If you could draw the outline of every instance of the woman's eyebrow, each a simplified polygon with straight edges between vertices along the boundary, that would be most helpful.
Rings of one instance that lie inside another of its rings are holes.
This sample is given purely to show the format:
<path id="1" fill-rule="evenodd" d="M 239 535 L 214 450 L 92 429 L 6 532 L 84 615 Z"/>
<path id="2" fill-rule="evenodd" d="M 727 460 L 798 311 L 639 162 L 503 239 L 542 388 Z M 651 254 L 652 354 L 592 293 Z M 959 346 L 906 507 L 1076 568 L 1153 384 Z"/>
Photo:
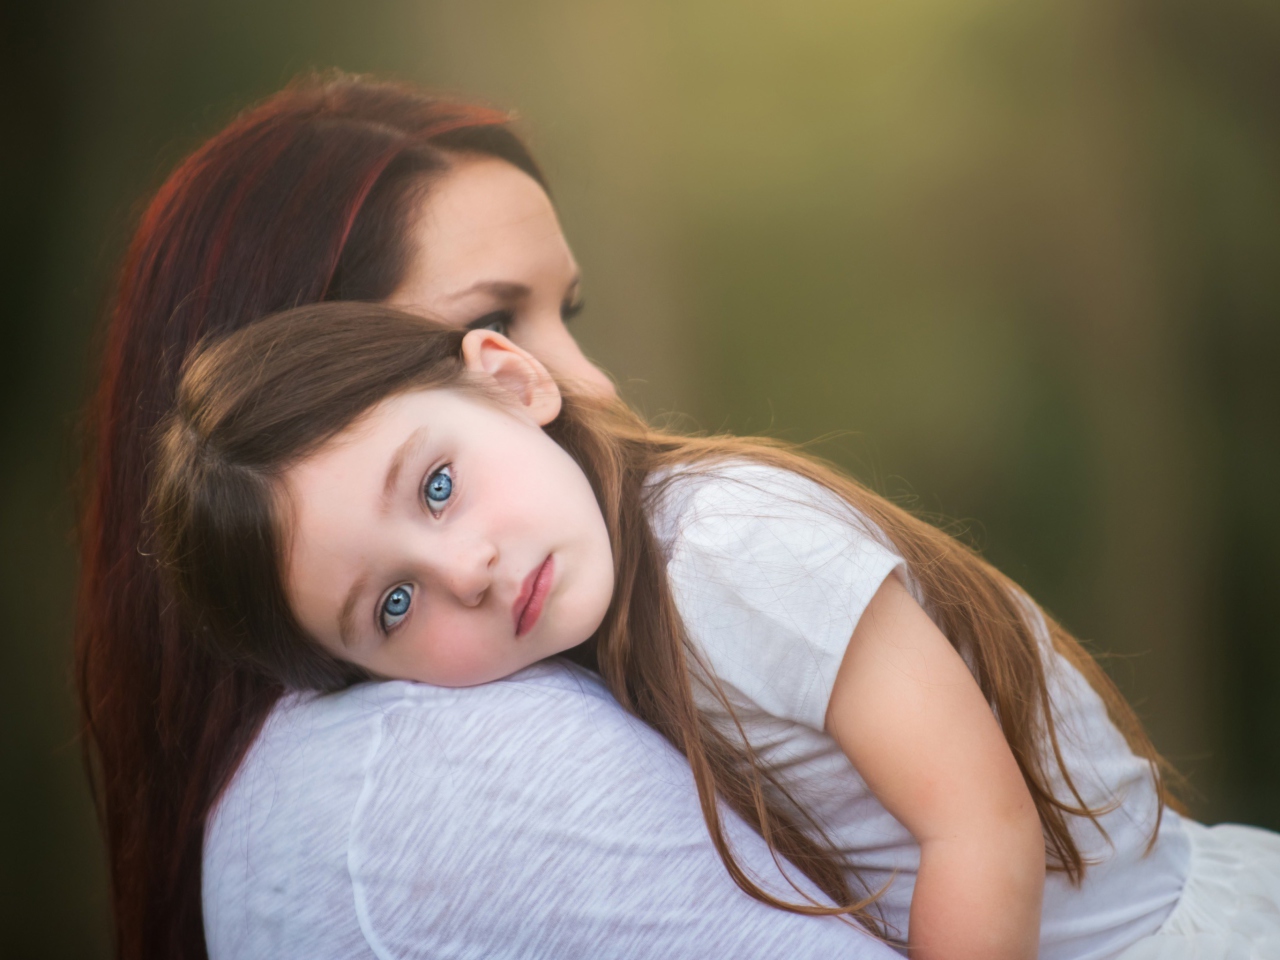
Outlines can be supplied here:
<path id="1" fill-rule="evenodd" d="M 482 280 L 475 283 L 466 288 L 447 297 L 447 301 L 456 301 L 477 292 L 489 293 L 499 300 L 508 301 L 515 301 L 529 297 L 532 293 L 531 287 L 520 282 L 492 280 Z M 581 284 L 581 275 L 576 273 L 566 287 L 566 293 L 573 293 Z"/>
<path id="2" fill-rule="evenodd" d="M 475 292 L 487 292 L 500 299 L 510 301 L 517 300 L 530 296 L 531 288 L 524 284 L 506 281 L 484 280 L 475 283 L 461 291 L 451 295 L 446 299 L 453 301 L 461 299 Z"/>

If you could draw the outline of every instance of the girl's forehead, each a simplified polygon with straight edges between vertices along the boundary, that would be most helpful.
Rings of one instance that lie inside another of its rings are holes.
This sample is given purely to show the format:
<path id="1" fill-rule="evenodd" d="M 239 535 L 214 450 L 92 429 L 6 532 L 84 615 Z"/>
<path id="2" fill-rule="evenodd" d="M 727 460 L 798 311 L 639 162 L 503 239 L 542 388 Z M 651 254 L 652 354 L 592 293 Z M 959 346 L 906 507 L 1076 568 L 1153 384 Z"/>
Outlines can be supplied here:
<path id="1" fill-rule="evenodd" d="M 386 435 L 408 428 L 424 427 L 440 420 L 450 405 L 446 395 L 454 392 L 449 387 L 413 388 L 389 395 L 371 406 L 327 442 L 308 459 L 321 457 L 327 452 L 386 440 Z"/>
<path id="2" fill-rule="evenodd" d="M 288 473 L 311 473 L 337 460 L 353 460 L 357 463 L 372 465 L 377 462 L 365 460 L 390 444 L 402 444 L 411 433 L 423 439 L 434 433 L 454 433 L 456 427 L 464 438 L 475 435 L 475 428 L 490 418 L 503 418 L 506 413 L 502 400 L 477 388 L 459 386 L 420 387 L 395 393 L 377 402 L 314 452 L 291 467 Z"/>

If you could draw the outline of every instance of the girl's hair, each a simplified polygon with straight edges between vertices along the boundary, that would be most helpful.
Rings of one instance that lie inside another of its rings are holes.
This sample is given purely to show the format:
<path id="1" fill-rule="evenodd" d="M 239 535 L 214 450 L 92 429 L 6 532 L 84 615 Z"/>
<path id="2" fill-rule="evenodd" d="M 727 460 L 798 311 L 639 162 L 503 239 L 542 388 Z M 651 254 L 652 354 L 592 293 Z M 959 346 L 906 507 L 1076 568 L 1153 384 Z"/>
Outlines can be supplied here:
<path id="1" fill-rule="evenodd" d="M 125 258 L 105 337 L 99 385 L 88 409 L 75 661 L 90 773 L 107 843 L 117 956 L 129 959 L 201 960 L 206 954 L 200 910 L 202 836 L 207 814 L 281 691 L 280 681 L 215 657 L 182 626 L 163 597 L 155 563 L 144 554 L 143 508 L 150 475 L 148 452 L 156 422 L 172 405 L 181 364 L 193 345 L 207 336 L 227 333 L 273 311 L 329 299 L 383 299 L 397 288 L 415 251 L 408 238 L 419 199 L 459 153 L 502 158 L 544 183 L 531 157 L 499 111 L 425 95 L 409 87 L 334 74 L 306 77 L 242 115 L 178 166 L 146 208 Z"/>
<path id="2" fill-rule="evenodd" d="M 879 932 L 868 907 L 874 897 L 854 899 L 843 864 L 816 824 L 757 760 L 743 738 L 726 736 L 694 704 L 696 662 L 666 578 L 665 563 L 646 518 L 645 505 L 662 490 L 651 479 L 677 466 L 711 471 L 716 463 L 745 458 L 792 470 L 835 492 L 872 523 L 904 558 L 934 620 L 965 657 L 998 718 L 1033 798 L 1043 826 L 1049 863 L 1078 883 L 1087 867 L 1067 825 L 1069 816 L 1097 820 L 1105 810 L 1090 808 L 1075 785 L 1058 746 L 1039 634 L 1042 613 L 1019 588 L 960 542 L 883 499 L 841 473 L 777 442 L 726 437 L 692 438 L 653 429 L 618 401 L 565 396 L 562 412 L 545 430 L 578 462 L 594 488 L 610 533 L 616 572 L 614 599 L 593 641 L 599 670 L 618 702 L 662 733 L 690 762 L 710 835 L 735 882 L 758 900 L 799 913 L 848 913 Z M 362 676 L 311 641 L 290 612 L 281 580 L 283 519 L 277 515 L 279 476 L 387 397 L 415 388 L 471 387 L 460 357 L 462 334 L 382 306 L 326 304 L 299 308 L 264 320 L 202 350 L 185 370 L 174 411 L 159 436 L 152 502 L 156 553 L 195 632 L 229 658 L 281 685 L 333 691 Z M 739 866 L 724 836 L 716 801 L 718 795 L 760 832 L 773 851 L 788 858 L 839 906 L 788 903 L 763 891 Z M 1148 759 L 1161 801 L 1165 799 L 1159 759 L 1132 710 L 1078 642 L 1046 616 L 1050 642 L 1088 677 L 1136 753 Z"/>

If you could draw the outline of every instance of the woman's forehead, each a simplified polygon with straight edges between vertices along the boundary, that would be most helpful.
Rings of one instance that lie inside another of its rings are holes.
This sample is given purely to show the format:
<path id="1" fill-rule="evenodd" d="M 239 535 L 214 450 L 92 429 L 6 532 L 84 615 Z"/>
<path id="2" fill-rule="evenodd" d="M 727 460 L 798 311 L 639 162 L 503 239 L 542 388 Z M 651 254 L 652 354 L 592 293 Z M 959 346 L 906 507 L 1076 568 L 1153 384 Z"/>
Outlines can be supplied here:
<path id="1" fill-rule="evenodd" d="M 518 168 L 494 158 L 463 158 L 445 175 L 433 182 L 423 198 L 421 212 L 413 229 L 415 253 L 406 273 L 405 287 L 436 297 L 460 295 L 478 284 L 530 285 L 554 279 L 560 281 L 576 275 L 576 266 L 549 197 L 538 183 Z"/>

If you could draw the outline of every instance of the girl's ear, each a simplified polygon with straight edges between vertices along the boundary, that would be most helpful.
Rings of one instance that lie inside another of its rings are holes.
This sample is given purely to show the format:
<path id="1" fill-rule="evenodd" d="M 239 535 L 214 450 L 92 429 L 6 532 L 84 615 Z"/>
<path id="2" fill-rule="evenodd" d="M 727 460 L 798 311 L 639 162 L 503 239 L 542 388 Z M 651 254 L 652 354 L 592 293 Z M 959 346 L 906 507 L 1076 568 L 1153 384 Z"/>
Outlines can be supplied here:
<path id="1" fill-rule="evenodd" d="M 541 426 L 548 424 L 559 414 L 561 407 L 561 394 L 557 384 L 543 364 L 530 354 L 497 332 L 490 330 L 473 330 L 466 334 L 462 342 L 462 354 L 465 368 L 479 379 L 492 381 Z"/>

